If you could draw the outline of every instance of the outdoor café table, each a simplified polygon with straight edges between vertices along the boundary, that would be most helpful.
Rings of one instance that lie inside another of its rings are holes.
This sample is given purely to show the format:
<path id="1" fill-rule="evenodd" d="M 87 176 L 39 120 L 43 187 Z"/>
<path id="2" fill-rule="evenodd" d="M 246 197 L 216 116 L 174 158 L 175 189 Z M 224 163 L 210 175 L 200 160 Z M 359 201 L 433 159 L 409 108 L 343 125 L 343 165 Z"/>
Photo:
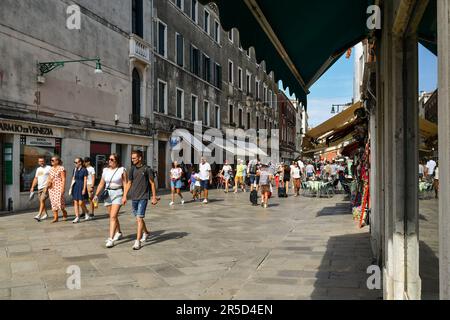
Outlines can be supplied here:
<path id="1" fill-rule="evenodd" d="M 426 182 L 420 181 L 419 184 L 419 192 L 423 192 L 427 190 L 429 184 Z"/>
<path id="2" fill-rule="evenodd" d="M 323 182 L 321 181 L 309 181 L 308 184 L 311 191 L 311 192 L 316 194 L 316 196 L 319 196 L 320 189 L 322 188 L 323 184 Z"/>

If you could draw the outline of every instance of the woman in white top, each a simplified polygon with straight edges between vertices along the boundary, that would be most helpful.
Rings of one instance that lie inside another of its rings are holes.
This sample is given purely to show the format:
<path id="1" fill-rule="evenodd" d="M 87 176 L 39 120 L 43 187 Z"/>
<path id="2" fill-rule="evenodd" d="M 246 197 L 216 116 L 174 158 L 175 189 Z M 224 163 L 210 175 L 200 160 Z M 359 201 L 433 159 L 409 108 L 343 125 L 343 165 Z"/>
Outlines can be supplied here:
<path id="1" fill-rule="evenodd" d="M 107 208 L 110 218 L 110 228 L 109 237 L 107 240 L 106 247 L 109 248 L 113 247 L 115 242 L 121 239 L 123 235 L 121 231 L 118 216 L 122 204 L 123 194 L 123 187 L 129 182 L 125 168 L 121 167 L 120 158 L 117 154 L 111 154 L 109 158 L 109 163 L 108 167 L 104 168 L 101 180 L 97 189 L 94 201 L 98 201 L 98 196 L 104 188 L 108 191 L 108 196 L 105 201 L 105 205 Z"/>
<path id="2" fill-rule="evenodd" d="M 174 205 L 174 201 L 175 193 L 181 198 L 181 202 L 182 206 L 184 203 L 184 199 L 181 193 L 182 184 L 181 180 L 183 172 L 181 168 L 179 167 L 177 162 L 175 161 L 171 170 L 170 171 L 171 192 L 171 195 L 172 199 L 169 205 L 172 206 Z"/>
<path id="3" fill-rule="evenodd" d="M 300 189 L 301 185 L 301 171 L 297 163 L 294 163 L 294 166 L 291 171 L 291 176 L 293 180 L 295 195 L 295 197 L 299 196 Z"/>
<path id="4" fill-rule="evenodd" d="M 225 184 L 225 193 L 228 193 L 229 191 L 229 184 L 231 177 L 232 172 L 232 168 L 229 164 L 227 160 L 225 160 L 225 163 L 221 171 L 220 172 L 221 175 L 223 176 Z"/>

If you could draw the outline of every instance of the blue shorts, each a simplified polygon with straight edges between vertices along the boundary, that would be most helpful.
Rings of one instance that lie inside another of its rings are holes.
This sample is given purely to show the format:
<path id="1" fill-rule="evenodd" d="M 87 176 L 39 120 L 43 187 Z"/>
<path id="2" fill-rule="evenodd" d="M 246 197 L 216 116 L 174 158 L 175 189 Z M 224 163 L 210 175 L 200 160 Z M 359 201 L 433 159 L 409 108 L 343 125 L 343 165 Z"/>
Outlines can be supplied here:
<path id="1" fill-rule="evenodd" d="M 174 189 L 180 189 L 182 188 L 182 184 L 181 179 L 175 181 L 171 180 L 171 188 Z"/>
<path id="2" fill-rule="evenodd" d="M 250 174 L 249 176 L 249 180 L 250 184 L 254 184 L 256 182 L 258 183 L 257 179 L 258 180 L 256 175 L 254 174 Z"/>
<path id="3" fill-rule="evenodd" d="M 132 203 L 132 215 L 133 213 L 134 217 L 141 218 L 145 218 L 145 212 L 148 204 L 148 200 L 133 200 Z"/>
<path id="4" fill-rule="evenodd" d="M 210 189 L 209 188 L 209 180 L 201 180 L 200 182 L 201 186 L 201 189 L 206 190 Z"/>

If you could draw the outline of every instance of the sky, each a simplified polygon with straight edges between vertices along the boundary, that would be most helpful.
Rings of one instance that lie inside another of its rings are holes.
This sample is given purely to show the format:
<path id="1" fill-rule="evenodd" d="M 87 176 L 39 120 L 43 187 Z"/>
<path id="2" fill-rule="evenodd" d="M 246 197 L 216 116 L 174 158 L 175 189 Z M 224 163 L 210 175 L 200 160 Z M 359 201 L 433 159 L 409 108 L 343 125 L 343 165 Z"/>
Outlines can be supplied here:
<path id="1" fill-rule="evenodd" d="M 354 53 L 350 59 L 346 59 L 345 55 L 332 66 L 310 89 L 310 93 L 308 96 L 308 109 L 309 123 L 310 127 L 314 127 L 318 125 L 332 117 L 331 110 L 333 104 L 345 104 L 351 102 L 353 97 L 353 82 L 354 60 Z M 421 45 L 419 45 L 419 91 L 434 91 L 437 87 L 437 57 Z"/>

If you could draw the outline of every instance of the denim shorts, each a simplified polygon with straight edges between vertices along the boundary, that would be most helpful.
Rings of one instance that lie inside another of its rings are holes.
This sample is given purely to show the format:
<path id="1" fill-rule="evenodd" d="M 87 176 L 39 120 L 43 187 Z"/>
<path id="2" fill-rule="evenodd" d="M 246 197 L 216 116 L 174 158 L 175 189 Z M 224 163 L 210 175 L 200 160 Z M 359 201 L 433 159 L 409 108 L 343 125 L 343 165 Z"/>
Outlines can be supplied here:
<path id="1" fill-rule="evenodd" d="M 201 185 L 201 189 L 204 190 L 208 190 L 209 188 L 209 180 L 202 180 L 200 181 Z"/>
<path id="2" fill-rule="evenodd" d="M 177 189 L 181 189 L 182 187 L 181 179 L 175 181 L 171 180 L 171 188 Z"/>
<path id="3" fill-rule="evenodd" d="M 123 191 L 122 189 L 113 190 L 109 189 L 111 190 L 108 190 L 108 196 L 104 202 L 105 207 L 107 207 L 113 205 L 122 205 Z"/>
<path id="4" fill-rule="evenodd" d="M 145 214 L 148 203 L 148 200 L 132 200 L 132 213 L 134 217 L 141 218 L 145 218 Z"/>

